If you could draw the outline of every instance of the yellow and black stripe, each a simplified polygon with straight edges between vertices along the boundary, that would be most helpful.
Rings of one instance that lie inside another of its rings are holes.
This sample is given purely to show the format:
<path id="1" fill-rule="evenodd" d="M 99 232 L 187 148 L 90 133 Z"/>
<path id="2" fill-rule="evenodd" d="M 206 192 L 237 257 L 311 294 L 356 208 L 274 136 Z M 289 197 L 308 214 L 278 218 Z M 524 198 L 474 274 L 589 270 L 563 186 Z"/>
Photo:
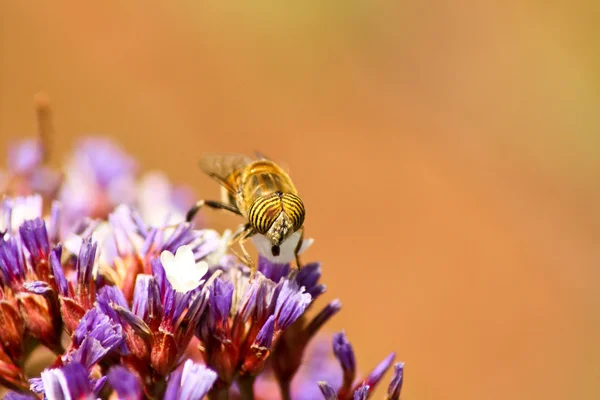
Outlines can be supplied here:
<path id="1" fill-rule="evenodd" d="M 265 196 L 259 197 L 251 206 L 248 217 L 251 224 L 259 233 L 263 234 L 267 233 L 270 228 L 283 210 L 290 219 L 294 231 L 298 230 L 302 225 L 304 221 L 305 211 L 304 205 L 299 197 L 293 194 L 287 193 L 276 192 Z"/>
<path id="2" fill-rule="evenodd" d="M 283 209 L 280 197 L 278 193 L 273 193 L 269 195 L 257 198 L 255 202 L 252 205 L 248 217 L 251 224 L 259 233 L 264 234 L 266 233 L 275 221 Z"/>
<path id="3" fill-rule="evenodd" d="M 282 195 L 281 199 L 284 210 L 290 219 L 293 225 L 295 231 L 301 228 L 303 224 L 305 216 L 305 209 L 303 203 L 299 197 L 291 193 L 287 193 Z"/>

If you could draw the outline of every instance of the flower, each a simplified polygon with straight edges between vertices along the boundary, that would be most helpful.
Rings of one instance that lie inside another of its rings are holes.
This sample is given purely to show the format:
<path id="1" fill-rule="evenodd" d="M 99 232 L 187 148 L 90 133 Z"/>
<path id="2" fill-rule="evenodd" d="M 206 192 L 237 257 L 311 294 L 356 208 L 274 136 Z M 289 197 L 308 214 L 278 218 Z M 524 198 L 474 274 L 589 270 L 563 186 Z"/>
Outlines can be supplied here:
<path id="1" fill-rule="evenodd" d="M 195 262 L 193 253 L 189 245 L 183 245 L 178 248 L 175 255 L 168 250 L 164 250 L 161 254 L 160 259 L 167 278 L 175 290 L 182 293 L 186 293 L 200 286 L 205 281 L 201 279 L 207 274 L 208 266 L 207 262 Z"/>
<path id="2" fill-rule="evenodd" d="M 57 297 L 50 280 L 47 260 L 49 247 L 45 224 L 40 220 L 24 221 L 19 228 L 17 234 L 7 234 L 0 238 L 0 276 L 4 287 L 2 291 L 5 299 L 5 306 L 0 308 L 1 318 L 11 321 L 16 328 L 22 322 L 24 335 L 30 335 L 51 348 L 56 349 L 60 347 L 60 334 L 62 330 L 62 322 Z M 22 318 L 17 318 L 16 313 L 9 310 L 16 310 L 17 306 Z M 21 351 L 15 348 L 8 351 L 13 353 Z"/>
<path id="3" fill-rule="evenodd" d="M 44 394 L 45 398 L 50 399 L 64 400 L 73 399 L 84 399 L 95 400 L 105 383 L 106 379 L 102 378 L 98 380 L 90 379 L 87 371 L 85 367 L 78 363 L 72 363 L 59 368 L 47 369 L 41 373 L 41 378 L 31 380 L 31 390 L 37 393 Z"/>
<path id="4" fill-rule="evenodd" d="M 333 352 L 341 367 L 343 375 L 342 384 L 336 391 L 327 381 L 319 381 L 319 387 L 322 392 L 324 397 L 328 400 L 332 398 L 341 400 L 352 399 L 366 399 L 380 381 L 383 376 L 392 364 L 395 356 L 394 352 L 387 356 L 380 364 L 376 366 L 368 376 L 357 384 L 354 383 L 356 376 L 356 363 L 353 349 L 344 332 L 340 332 L 333 336 Z M 400 363 L 401 367 L 395 367 L 395 373 L 401 376 L 395 377 L 390 386 L 390 391 L 391 395 L 395 396 L 396 390 L 399 395 L 401 385 L 403 364 Z M 336 393 L 336 397 L 332 397 L 332 393 Z M 399 385 L 396 381 L 400 381 Z"/>
<path id="5" fill-rule="evenodd" d="M 12 198 L 10 197 L 3 199 L 2 209 L 3 221 L 0 227 L 0 231 L 5 232 L 16 233 L 21 224 L 27 220 L 31 220 L 42 216 L 42 197 L 39 195 L 31 195 L 33 196 L 16 197 Z"/>
<path id="6" fill-rule="evenodd" d="M 216 373 L 202 365 L 194 363 L 188 359 L 183 365 L 183 367 L 175 371 L 169 378 L 167 387 L 163 400 L 201 400 L 208 392 L 213 385 L 217 377 Z"/>
<path id="7" fill-rule="evenodd" d="M 108 382 L 115 391 L 119 399 L 126 399 L 135 400 L 143 398 L 143 391 L 142 386 L 138 377 L 123 366 L 117 365 L 111 368 L 108 373 Z"/>
<path id="8" fill-rule="evenodd" d="M 61 175 L 45 165 L 49 155 L 46 143 L 51 130 L 47 100 L 38 99 L 39 139 L 23 141 L 10 148 L 6 172 L 0 174 L 0 342 L 0 384 L 14 391 L 6 394 L 8 400 L 34 399 L 33 391 L 48 399 L 146 398 L 183 399 L 250 399 L 367 399 L 393 364 L 394 374 L 387 388 L 387 400 L 398 400 L 404 379 L 404 363 L 394 363 L 393 352 L 361 380 L 353 348 L 343 331 L 330 337 L 318 332 L 342 307 L 338 298 L 307 314 L 327 288 L 321 281 L 321 263 L 307 263 L 298 272 L 290 265 L 302 234 L 295 232 L 281 247 L 279 257 L 272 257 L 270 243 L 259 234 L 252 238 L 259 252 L 256 275 L 251 279 L 249 265 L 240 264 L 230 252 L 231 229 L 222 233 L 183 220 L 192 199 L 186 189 L 172 184 L 161 171 L 140 175 L 136 161 L 110 140 L 97 137 L 79 141 Z M 47 347 L 53 354 L 40 376 L 34 376 L 25 357 L 39 347 Z M 311 246 L 312 238 L 303 241 L 300 252 Z"/>
<path id="9" fill-rule="evenodd" d="M 125 364 L 140 377 L 147 386 L 146 390 L 151 392 L 157 376 L 165 376 L 173 370 L 193 337 L 195 328 L 205 308 L 208 298 L 208 290 L 198 287 L 185 293 L 178 292 L 171 287 L 159 259 L 153 259 L 154 275 L 141 274 L 137 277 L 131 310 L 122 292 L 116 287 L 108 286 L 101 289 L 98 298 L 98 307 L 123 328 L 124 339 L 130 354 L 124 357 Z"/>
<path id="10" fill-rule="evenodd" d="M 80 363 L 90 369 L 97 363 L 114 350 L 120 350 L 122 354 L 126 354 L 126 350 L 122 345 L 124 342 L 124 334 L 121 326 L 104 313 L 98 308 L 91 308 L 83 317 L 76 330 L 73 332 L 71 348 L 62 358 L 65 363 L 75 361 Z"/>
<path id="11" fill-rule="evenodd" d="M 198 326 L 197 335 L 200 340 L 204 361 L 219 374 L 214 391 L 227 390 L 236 378 L 242 382 L 260 374 L 269 360 L 273 361 L 276 354 L 280 358 L 285 352 L 284 348 L 277 354 L 278 344 L 297 321 L 303 321 L 302 316 L 312 302 L 324 289 L 313 279 L 306 279 L 308 273 L 298 274 L 293 279 L 283 275 L 290 269 L 288 264 L 278 266 L 261 257 L 259 264 L 259 270 L 254 280 L 250 281 L 248 268 L 238 264 L 230 258 L 225 258 L 223 264 L 218 270 L 223 272 L 210 287 L 210 299 L 207 313 L 204 320 Z M 297 341 L 294 356 L 297 360 L 289 360 L 289 364 L 299 364 L 305 342 Z M 306 341 L 328 319 L 320 316 L 319 323 L 311 328 L 312 333 L 305 335 Z M 303 332 L 304 324 L 294 330 Z M 319 271 L 311 267 L 307 271 Z M 307 286 L 299 286 L 303 282 Z"/>

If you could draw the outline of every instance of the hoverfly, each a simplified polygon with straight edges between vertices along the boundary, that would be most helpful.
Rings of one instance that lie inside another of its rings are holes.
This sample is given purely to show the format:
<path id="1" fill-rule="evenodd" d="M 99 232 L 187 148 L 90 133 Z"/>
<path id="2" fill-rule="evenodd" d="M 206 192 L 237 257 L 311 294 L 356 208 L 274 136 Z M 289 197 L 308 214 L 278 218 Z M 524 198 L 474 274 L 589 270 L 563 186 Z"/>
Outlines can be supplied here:
<path id="1" fill-rule="evenodd" d="M 208 175 L 220 183 L 222 190 L 222 201 L 200 200 L 187 213 L 186 220 L 190 222 L 201 207 L 205 206 L 215 209 L 223 209 L 241 216 L 247 221 L 233 234 L 228 247 L 237 257 L 251 267 L 252 277 L 257 268 L 243 244 L 251 238 L 261 254 L 272 261 L 283 263 L 295 260 L 299 270 L 301 266 L 298 254 L 303 244 L 305 208 L 288 174 L 274 162 L 259 154 L 256 159 L 236 154 L 216 154 L 204 156 L 199 163 L 202 170 Z M 237 242 L 242 252 L 242 257 L 230 247 Z"/>

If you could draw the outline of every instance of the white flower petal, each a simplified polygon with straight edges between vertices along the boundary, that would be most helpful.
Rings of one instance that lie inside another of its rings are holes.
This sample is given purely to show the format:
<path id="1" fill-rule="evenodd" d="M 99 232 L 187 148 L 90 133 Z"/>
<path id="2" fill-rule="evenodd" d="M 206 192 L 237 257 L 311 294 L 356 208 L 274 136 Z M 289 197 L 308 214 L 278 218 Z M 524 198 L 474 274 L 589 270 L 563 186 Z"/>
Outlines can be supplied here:
<path id="1" fill-rule="evenodd" d="M 169 271 L 169 273 L 172 269 L 175 261 L 175 255 L 174 255 L 170 252 L 166 250 L 161 253 L 160 259 L 164 269 L 165 269 L 165 272 Z"/>
<path id="2" fill-rule="evenodd" d="M 175 255 L 166 250 L 161 253 L 161 262 L 165 271 L 166 276 L 173 288 L 177 291 L 185 293 L 198 287 L 203 281 L 200 279 L 208 272 L 208 264 L 205 262 L 196 263 L 194 257 L 191 246 L 185 245 L 178 248 Z"/>
<path id="3" fill-rule="evenodd" d="M 193 253 L 189 245 L 183 245 L 178 248 L 176 252 L 175 259 L 175 263 L 177 267 L 180 272 L 186 272 L 190 270 L 195 265 L 195 261 Z"/>

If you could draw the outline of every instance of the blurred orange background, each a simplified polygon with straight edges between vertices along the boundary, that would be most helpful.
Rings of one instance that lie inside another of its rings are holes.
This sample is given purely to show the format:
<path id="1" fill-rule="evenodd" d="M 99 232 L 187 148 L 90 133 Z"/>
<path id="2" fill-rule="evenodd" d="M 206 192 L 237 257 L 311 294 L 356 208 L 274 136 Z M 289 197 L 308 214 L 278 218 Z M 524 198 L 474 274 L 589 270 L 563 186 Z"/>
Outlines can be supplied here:
<path id="1" fill-rule="evenodd" d="M 323 261 L 327 298 L 341 297 L 345 309 L 326 327 L 330 330 L 345 329 L 356 350 L 361 371 L 366 372 L 393 349 L 407 363 L 404 399 L 600 399 L 600 147 L 600 58 L 596 4 L 571 2 L 478 2 L 330 1 L 288 2 L 42 2 L 0 2 L 0 149 L 4 155 L 9 139 L 34 135 L 33 94 L 43 89 L 51 95 L 57 132 L 52 146 L 57 164 L 80 134 L 99 133 L 115 138 L 148 169 L 164 169 L 176 182 L 192 184 L 198 196 L 217 198 L 219 188 L 196 167 L 202 152 L 262 152 L 286 163 L 307 207 L 307 234 L 317 240 L 303 259 Z M 205 213 L 219 228 L 236 227 L 239 220 L 214 213 Z"/>

